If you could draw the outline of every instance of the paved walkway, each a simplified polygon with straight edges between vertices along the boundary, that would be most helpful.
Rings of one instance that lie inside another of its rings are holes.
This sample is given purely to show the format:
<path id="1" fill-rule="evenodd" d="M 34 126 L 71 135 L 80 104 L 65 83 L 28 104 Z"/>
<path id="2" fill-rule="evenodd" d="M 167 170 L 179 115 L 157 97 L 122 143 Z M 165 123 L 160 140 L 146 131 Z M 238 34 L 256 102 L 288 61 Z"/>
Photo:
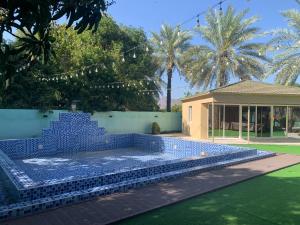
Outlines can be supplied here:
<path id="1" fill-rule="evenodd" d="M 74 205 L 57 209 L 12 221 L 4 222 L 5 225 L 54 225 L 102 225 L 107 224 L 157 208 L 170 204 L 211 191 L 245 180 L 276 170 L 296 164 L 300 163 L 300 156 L 283 154 L 274 157 L 236 165 L 213 171 L 202 173 L 198 175 L 179 178 L 175 180 L 147 186 L 143 188 L 132 190 L 126 193 L 119 193 Z"/>

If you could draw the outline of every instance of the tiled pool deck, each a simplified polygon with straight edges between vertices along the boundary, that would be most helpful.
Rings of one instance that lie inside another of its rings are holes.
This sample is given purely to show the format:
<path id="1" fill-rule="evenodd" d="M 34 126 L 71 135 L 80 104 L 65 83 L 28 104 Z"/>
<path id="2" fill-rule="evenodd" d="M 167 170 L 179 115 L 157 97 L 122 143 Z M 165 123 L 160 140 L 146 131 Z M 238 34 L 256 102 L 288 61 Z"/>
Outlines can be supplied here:
<path id="1" fill-rule="evenodd" d="M 56 225 L 60 224 L 85 225 L 103 225 L 108 224 L 167 205 L 171 204 L 230 185 L 283 168 L 300 163 L 300 156 L 284 154 L 269 158 L 240 164 L 231 166 L 217 170 L 210 171 L 190 176 L 183 177 L 175 180 L 160 183 L 129 191 L 125 193 L 116 193 L 109 196 L 102 196 L 90 201 L 85 202 L 75 205 L 61 208 L 11 221 L 3 222 L 3 225 Z"/>

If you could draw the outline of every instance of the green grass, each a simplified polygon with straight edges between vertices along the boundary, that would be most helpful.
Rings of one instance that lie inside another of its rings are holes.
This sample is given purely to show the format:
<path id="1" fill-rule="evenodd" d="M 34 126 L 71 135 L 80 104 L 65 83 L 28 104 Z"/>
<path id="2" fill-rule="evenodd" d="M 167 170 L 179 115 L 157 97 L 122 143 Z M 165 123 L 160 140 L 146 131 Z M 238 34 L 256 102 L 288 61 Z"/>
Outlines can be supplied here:
<path id="1" fill-rule="evenodd" d="M 213 192 L 190 199 L 179 203 L 146 213 L 119 223 L 121 225 L 188 225 L 269 225 L 273 224 L 276 225 L 280 224 L 285 225 L 300 225 L 300 165 L 297 165 L 247 181 Z M 300 147 L 294 146 L 256 145 L 250 145 L 259 149 L 270 150 L 277 152 L 283 152 L 296 154 L 300 154 Z"/>
<path id="2" fill-rule="evenodd" d="M 239 131 L 233 130 L 225 130 L 225 137 L 239 137 Z M 274 130 L 273 132 L 273 136 L 276 137 L 285 137 L 285 135 L 284 131 L 278 130 Z M 214 132 L 214 136 L 217 137 L 223 137 L 223 129 L 215 129 Z M 244 138 L 248 136 L 248 132 L 246 131 L 242 131 L 242 137 L 244 137 Z M 262 137 L 270 137 L 270 133 L 269 133 L 266 132 L 262 134 Z M 250 137 L 255 137 L 255 132 L 251 131 L 250 132 Z M 210 137 L 212 135 L 211 132 L 212 132 L 210 129 L 209 133 Z"/>
<path id="3" fill-rule="evenodd" d="M 246 145 L 239 145 L 237 146 L 251 147 L 256 148 L 262 150 L 270 151 L 278 153 L 286 153 L 291 154 L 300 155 L 300 146 L 296 146 L 280 145 L 274 145 L 256 144 L 250 144 Z M 300 177 L 300 174 L 299 175 Z"/>

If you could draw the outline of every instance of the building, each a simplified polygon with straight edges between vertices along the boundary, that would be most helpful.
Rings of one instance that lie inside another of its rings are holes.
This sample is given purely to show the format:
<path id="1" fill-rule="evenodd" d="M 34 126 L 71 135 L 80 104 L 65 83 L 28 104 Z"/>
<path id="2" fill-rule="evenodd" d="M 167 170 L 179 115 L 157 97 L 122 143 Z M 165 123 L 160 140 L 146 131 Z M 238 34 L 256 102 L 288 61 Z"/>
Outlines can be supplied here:
<path id="1" fill-rule="evenodd" d="M 182 100 L 182 126 L 184 134 L 197 138 L 203 139 L 216 138 L 237 138 L 250 140 L 255 137 L 279 137 L 300 136 L 300 87 L 291 87 L 274 84 L 270 84 L 254 81 L 242 81 L 203 93 L 188 97 Z"/>

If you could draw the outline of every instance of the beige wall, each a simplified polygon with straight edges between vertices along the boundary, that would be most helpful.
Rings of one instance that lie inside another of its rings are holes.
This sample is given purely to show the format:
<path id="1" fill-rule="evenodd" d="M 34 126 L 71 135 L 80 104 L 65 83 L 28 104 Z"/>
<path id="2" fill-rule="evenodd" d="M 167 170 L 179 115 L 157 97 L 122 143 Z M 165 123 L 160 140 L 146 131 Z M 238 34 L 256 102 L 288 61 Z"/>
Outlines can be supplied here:
<path id="1" fill-rule="evenodd" d="M 191 136 L 195 138 L 207 139 L 208 137 L 208 106 L 207 102 L 208 98 L 204 100 L 197 100 L 193 101 L 185 102 L 182 103 L 182 129 L 184 134 Z M 192 107 L 192 121 L 190 122 L 189 123 L 188 118 L 189 108 L 191 105 Z"/>

